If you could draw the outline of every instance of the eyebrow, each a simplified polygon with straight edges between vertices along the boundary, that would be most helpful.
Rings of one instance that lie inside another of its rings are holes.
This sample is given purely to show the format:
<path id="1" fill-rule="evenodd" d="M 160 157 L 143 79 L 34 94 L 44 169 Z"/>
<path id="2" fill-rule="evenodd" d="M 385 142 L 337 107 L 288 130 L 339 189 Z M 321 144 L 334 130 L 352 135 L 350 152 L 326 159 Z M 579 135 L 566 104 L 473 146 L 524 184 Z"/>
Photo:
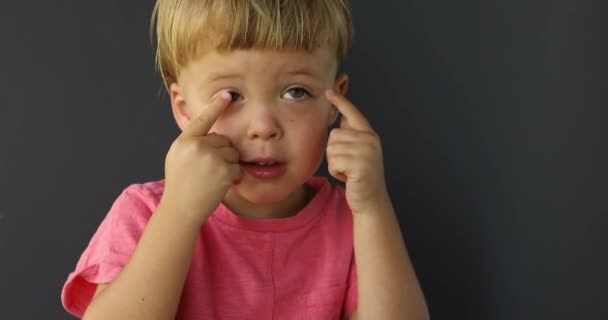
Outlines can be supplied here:
<path id="1" fill-rule="evenodd" d="M 244 77 L 240 74 L 236 73 L 225 74 L 219 73 L 210 73 L 208 77 L 207 76 L 207 81 L 211 82 L 219 80 L 229 79 L 238 78 L 242 78 Z"/>
<path id="2" fill-rule="evenodd" d="M 289 69 L 281 76 L 290 77 L 303 77 L 309 81 L 309 84 L 319 85 L 325 82 L 323 75 L 316 70 L 312 68 L 302 67 L 304 68 L 297 68 Z"/>
<path id="3" fill-rule="evenodd" d="M 242 79 L 244 75 L 237 73 L 229 73 L 225 74 L 217 72 L 211 72 L 207 78 L 207 82 L 212 82 L 220 80 L 235 79 Z M 300 69 L 295 69 L 285 72 L 285 74 L 296 76 L 304 76 L 312 78 L 317 80 L 322 78 L 312 71 L 307 68 L 298 68 Z"/>
<path id="4" fill-rule="evenodd" d="M 314 79 L 317 80 L 321 79 L 321 77 L 313 71 L 306 68 L 302 69 L 296 69 L 288 71 L 287 74 L 292 75 L 299 75 L 309 77 Z"/>
<path id="5" fill-rule="evenodd" d="M 288 69 L 286 73 L 293 74 L 301 74 L 310 75 L 314 75 L 314 70 L 310 68 L 306 67 L 302 67 L 298 68 Z"/>

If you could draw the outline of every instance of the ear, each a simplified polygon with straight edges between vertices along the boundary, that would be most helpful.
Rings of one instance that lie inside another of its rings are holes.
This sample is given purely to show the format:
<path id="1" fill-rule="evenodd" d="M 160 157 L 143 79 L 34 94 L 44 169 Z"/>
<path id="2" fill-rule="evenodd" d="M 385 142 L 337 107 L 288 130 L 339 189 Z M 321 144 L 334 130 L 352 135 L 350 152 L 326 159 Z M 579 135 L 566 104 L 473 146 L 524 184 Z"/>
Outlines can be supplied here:
<path id="1" fill-rule="evenodd" d="M 172 83 L 170 86 L 170 97 L 173 115 L 179 128 L 183 131 L 188 125 L 190 121 L 190 117 L 189 112 L 186 101 L 184 97 L 183 90 L 178 83 Z"/>
<path id="2" fill-rule="evenodd" d="M 334 90 L 342 95 L 345 95 L 348 89 L 349 82 L 349 78 L 347 74 L 345 73 L 340 73 L 340 74 L 336 76 L 336 79 L 334 85 Z M 333 104 L 329 115 L 329 126 L 333 125 L 334 123 L 337 119 L 339 113 L 337 109 Z"/>

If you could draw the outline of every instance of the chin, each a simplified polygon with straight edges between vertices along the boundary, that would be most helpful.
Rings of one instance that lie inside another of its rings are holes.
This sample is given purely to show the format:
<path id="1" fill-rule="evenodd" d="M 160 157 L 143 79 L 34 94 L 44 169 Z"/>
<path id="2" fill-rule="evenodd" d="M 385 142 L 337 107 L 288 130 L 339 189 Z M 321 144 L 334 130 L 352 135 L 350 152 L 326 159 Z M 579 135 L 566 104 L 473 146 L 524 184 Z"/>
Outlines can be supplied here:
<path id="1" fill-rule="evenodd" d="M 263 182 L 257 182 L 251 183 L 254 181 L 247 179 L 238 185 L 232 186 L 233 190 L 237 193 L 244 199 L 251 203 L 261 205 L 267 205 L 280 202 L 284 200 L 301 185 L 297 185 L 292 187 L 287 186 L 283 183 Z"/>

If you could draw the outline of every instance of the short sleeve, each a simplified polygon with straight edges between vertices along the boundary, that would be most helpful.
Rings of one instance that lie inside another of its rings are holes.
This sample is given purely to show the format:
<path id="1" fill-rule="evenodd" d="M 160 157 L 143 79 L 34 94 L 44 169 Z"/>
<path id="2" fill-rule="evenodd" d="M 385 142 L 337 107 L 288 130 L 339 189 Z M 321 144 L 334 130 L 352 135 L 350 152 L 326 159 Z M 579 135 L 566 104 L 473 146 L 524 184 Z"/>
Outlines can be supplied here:
<path id="1" fill-rule="evenodd" d="M 349 319 L 352 313 L 357 307 L 358 302 L 357 279 L 357 274 L 355 258 L 354 253 L 352 258 L 351 263 L 348 282 L 347 292 L 346 293 L 343 312 L 342 314 L 344 315 L 343 320 Z"/>
<path id="2" fill-rule="evenodd" d="M 80 319 L 93 297 L 97 284 L 111 282 L 127 263 L 138 242 L 153 211 L 153 204 L 147 190 L 140 184 L 132 184 L 123 190 L 114 202 L 106 216 L 92 237 L 77 263 L 74 271 L 69 274 L 62 291 L 61 298 L 64 309 Z"/>

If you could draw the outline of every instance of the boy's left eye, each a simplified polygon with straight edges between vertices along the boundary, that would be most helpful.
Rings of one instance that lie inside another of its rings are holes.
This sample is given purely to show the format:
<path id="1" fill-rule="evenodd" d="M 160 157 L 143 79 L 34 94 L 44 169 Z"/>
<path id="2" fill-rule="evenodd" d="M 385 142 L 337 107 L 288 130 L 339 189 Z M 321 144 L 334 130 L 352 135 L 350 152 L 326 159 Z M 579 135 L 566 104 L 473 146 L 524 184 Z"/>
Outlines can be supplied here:
<path id="1" fill-rule="evenodd" d="M 287 90 L 284 95 L 287 99 L 294 100 L 300 100 L 311 96 L 311 95 L 306 89 L 299 87 L 295 87 Z M 291 97 L 286 97 L 289 96 Z"/>

